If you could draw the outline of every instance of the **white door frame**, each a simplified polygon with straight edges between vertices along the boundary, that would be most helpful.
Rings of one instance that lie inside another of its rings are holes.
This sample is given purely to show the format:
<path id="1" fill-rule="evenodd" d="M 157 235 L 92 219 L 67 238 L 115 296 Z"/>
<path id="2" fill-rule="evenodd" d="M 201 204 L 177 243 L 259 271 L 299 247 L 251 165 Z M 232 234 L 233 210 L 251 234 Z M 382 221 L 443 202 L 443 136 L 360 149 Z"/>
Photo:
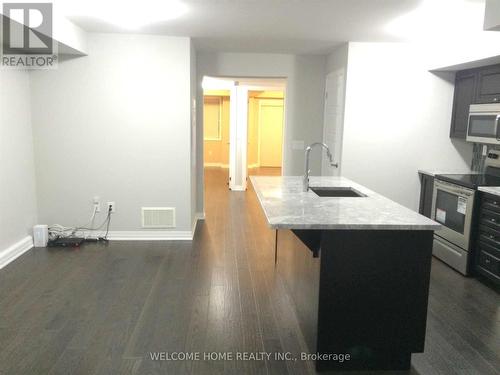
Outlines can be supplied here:
<path id="1" fill-rule="evenodd" d="M 247 132 L 248 122 L 248 87 L 236 85 L 231 89 L 230 106 L 230 158 L 229 162 L 230 176 L 229 186 L 231 190 L 238 191 L 245 191 L 247 188 L 247 142 L 248 136 Z"/>
<path id="2" fill-rule="evenodd" d="M 253 78 L 241 78 L 242 84 L 238 83 L 239 78 L 233 77 L 215 77 L 207 75 L 203 77 L 203 89 L 208 89 L 217 90 L 221 89 L 230 91 L 230 113 L 229 136 L 230 144 L 229 149 L 230 153 L 229 160 L 229 189 L 236 191 L 243 191 L 247 189 L 247 180 L 248 172 L 247 168 L 248 134 L 248 90 L 260 90 L 283 91 L 285 99 L 283 101 L 283 126 L 282 171 L 284 170 L 285 152 L 285 138 L 287 126 L 286 107 L 287 96 L 286 93 L 287 87 L 286 78 L 275 78 L 271 77 Z M 272 79 L 278 79 L 284 82 L 278 85 L 273 86 L 271 82 L 269 86 L 251 81 L 264 81 Z"/>

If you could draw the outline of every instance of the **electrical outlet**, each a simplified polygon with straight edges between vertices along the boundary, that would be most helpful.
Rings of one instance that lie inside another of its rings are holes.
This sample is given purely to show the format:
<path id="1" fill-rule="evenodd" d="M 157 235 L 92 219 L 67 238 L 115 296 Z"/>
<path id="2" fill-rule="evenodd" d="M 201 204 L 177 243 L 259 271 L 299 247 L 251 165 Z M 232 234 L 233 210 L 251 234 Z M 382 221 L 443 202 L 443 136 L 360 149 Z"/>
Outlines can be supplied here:
<path id="1" fill-rule="evenodd" d="M 95 196 L 93 199 L 93 206 L 95 210 L 96 214 L 97 213 L 101 212 L 100 199 L 98 196 Z"/>
<path id="2" fill-rule="evenodd" d="M 113 213 L 117 212 L 116 211 L 116 207 L 115 202 L 107 202 L 107 211 Z"/>

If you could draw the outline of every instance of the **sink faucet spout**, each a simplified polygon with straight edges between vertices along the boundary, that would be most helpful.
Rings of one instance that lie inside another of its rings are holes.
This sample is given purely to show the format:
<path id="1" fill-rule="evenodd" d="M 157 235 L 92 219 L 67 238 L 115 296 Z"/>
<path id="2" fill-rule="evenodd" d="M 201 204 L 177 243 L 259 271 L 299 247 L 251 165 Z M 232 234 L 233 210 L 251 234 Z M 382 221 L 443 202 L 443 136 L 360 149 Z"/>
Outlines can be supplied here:
<path id="1" fill-rule="evenodd" d="M 325 143 L 319 142 L 315 142 L 308 146 L 305 151 L 305 172 L 303 178 L 303 191 L 306 192 L 309 190 L 309 178 L 310 174 L 309 161 L 310 153 L 313 147 L 317 146 L 321 146 L 322 147 L 326 150 L 326 154 L 330 162 L 330 165 L 336 168 L 338 168 L 338 163 L 334 163 L 332 154 L 329 148 Z"/>

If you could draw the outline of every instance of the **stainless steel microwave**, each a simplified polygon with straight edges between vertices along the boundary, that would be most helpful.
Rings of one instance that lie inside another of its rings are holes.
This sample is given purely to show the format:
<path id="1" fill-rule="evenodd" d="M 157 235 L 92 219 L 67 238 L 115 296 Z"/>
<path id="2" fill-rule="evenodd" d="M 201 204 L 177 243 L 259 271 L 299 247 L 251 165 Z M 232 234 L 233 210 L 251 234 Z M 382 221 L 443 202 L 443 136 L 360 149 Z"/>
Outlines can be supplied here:
<path id="1" fill-rule="evenodd" d="M 500 103 L 490 103 L 488 104 L 471 104 L 469 110 L 469 116 L 466 140 L 470 142 L 490 144 L 500 144 Z"/>

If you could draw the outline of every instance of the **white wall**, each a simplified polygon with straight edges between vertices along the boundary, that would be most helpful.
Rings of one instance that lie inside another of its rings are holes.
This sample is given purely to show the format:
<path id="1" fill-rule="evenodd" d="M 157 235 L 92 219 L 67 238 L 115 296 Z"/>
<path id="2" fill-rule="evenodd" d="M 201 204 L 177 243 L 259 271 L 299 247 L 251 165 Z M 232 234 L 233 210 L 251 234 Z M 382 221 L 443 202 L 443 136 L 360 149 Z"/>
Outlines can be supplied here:
<path id="1" fill-rule="evenodd" d="M 483 66 L 500 63 L 500 32 L 486 31 L 482 27 L 490 28 L 500 23 L 500 4 L 498 0 L 486 0 L 487 6 L 484 1 L 460 1 L 454 9 L 447 9 L 449 14 L 447 18 L 434 17 L 434 19 L 429 21 L 432 25 L 422 32 L 421 24 L 417 24 L 417 34 L 428 34 L 425 39 L 417 42 L 417 48 L 421 49 L 423 54 L 429 57 L 428 62 L 430 68 L 434 70 L 459 70 L 479 66 Z M 428 0 L 429 5 L 434 1 Z"/>
<path id="2" fill-rule="evenodd" d="M 326 58 L 322 56 L 277 54 L 241 53 L 218 53 L 198 52 L 197 59 L 198 88 L 200 87 L 203 76 L 238 77 L 271 77 L 275 78 L 280 77 L 287 78 L 285 106 L 284 169 L 283 174 L 288 175 L 303 175 L 304 161 L 304 150 L 292 150 L 292 141 L 303 141 L 305 145 L 322 139 L 325 71 L 325 64 Z M 198 135 L 197 163 L 198 167 L 198 197 L 197 204 L 200 212 L 203 206 L 203 133 L 199 130 Z M 311 163 L 313 174 L 320 174 L 320 160 L 319 151 L 312 154 Z M 198 106 L 198 113 L 197 118 L 202 119 L 202 106 Z M 198 102 L 202 101 L 202 91 L 198 90 Z"/>
<path id="3" fill-rule="evenodd" d="M 88 34 L 88 56 L 64 61 L 54 71 L 35 71 L 31 73 L 33 128 L 34 133 L 39 215 L 40 222 L 73 225 L 84 224 L 90 215 L 92 197 L 99 196 L 102 202 L 115 201 L 117 212 L 113 216 L 111 230 L 128 231 L 141 230 L 141 206 L 160 206 L 177 207 L 177 230 L 191 230 L 192 221 L 191 200 L 190 135 L 190 108 L 191 102 L 190 73 L 190 38 L 142 35 L 108 34 Z M 98 222 L 107 214 L 104 206 Z"/>
<path id="4" fill-rule="evenodd" d="M 448 169 L 468 169 L 472 156 L 472 145 L 461 141 L 452 141 L 449 137 L 454 86 L 453 73 L 444 73 L 440 76 L 428 72 L 419 50 L 407 44 L 367 43 L 349 43 L 347 85 L 342 163 L 343 175 L 372 189 L 412 209 L 417 210 L 419 191 L 418 169 Z"/>
<path id="5" fill-rule="evenodd" d="M 33 152 L 33 142 L 30 119 L 30 96 L 29 75 L 26 71 L 0 70 L 0 252 L 15 243 L 32 234 L 32 227 L 36 222 L 36 213 L 35 172 Z"/>
<path id="6" fill-rule="evenodd" d="M 437 43 L 417 46 L 424 55 L 429 57 L 428 67 L 432 70 L 451 70 L 455 71 L 465 69 L 481 66 L 491 65 L 500 63 L 500 32 L 487 32 L 486 36 L 470 41 L 451 41 L 444 43 Z"/>
<path id="7" fill-rule="evenodd" d="M 322 174 L 338 176 L 342 175 L 342 145 L 345 102 L 345 92 L 347 76 L 348 58 L 348 44 L 346 43 L 337 48 L 327 56 L 326 69 L 325 102 L 324 117 L 323 140 L 329 147 L 332 153 L 335 163 L 339 164 L 337 168 L 333 168 L 330 162 L 324 152 L 322 159 Z"/>
<path id="8" fill-rule="evenodd" d="M 497 0 L 486 0 L 485 14 L 484 27 L 487 30 L 500 30 L 500 2 Z"/>
<path id="9" fill-rule="evenodd" d="M 192 41 L 190 41 L 190 106 L 191 104 L 190 113 L 190 119 L 191 123 L 190 134 L 190 167 L 191 199 L 191 214 L 192 226 L 196 225 L 197 218 L 203 217 L 203 212 L 197 212 L 197 164 L 196 155 L 197 149 L 196 145 L 197 137 L 197 116 L 196 118 L 197 104 L 196 57 L 196 52 Z"/>

